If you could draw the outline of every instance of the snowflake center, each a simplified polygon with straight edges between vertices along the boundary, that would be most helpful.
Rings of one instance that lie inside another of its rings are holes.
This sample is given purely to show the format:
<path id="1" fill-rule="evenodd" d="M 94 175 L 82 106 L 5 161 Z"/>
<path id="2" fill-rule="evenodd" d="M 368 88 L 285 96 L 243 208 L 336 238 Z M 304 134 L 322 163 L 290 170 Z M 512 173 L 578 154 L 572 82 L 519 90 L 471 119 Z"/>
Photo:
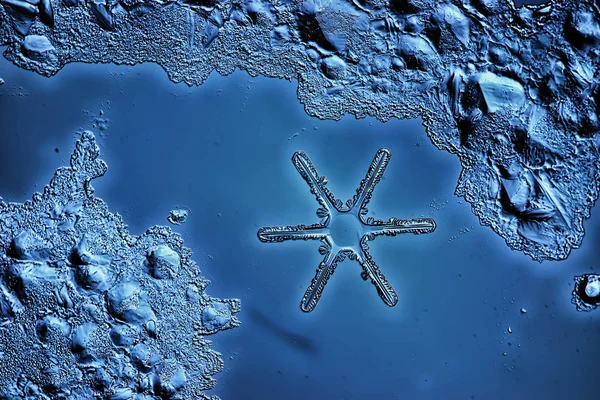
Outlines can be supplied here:
<path id="1" fill-rule="evenodd" d="M 356 215 L 346 212 L 342 213 L 332 213 L 331 220 L 328 225 L 330 232 L 331 238 L 336 245 L 342 247 L 349 247 L 358 246 L 361 238 L 364 232 L 364 228 L 363 225 Z"/>

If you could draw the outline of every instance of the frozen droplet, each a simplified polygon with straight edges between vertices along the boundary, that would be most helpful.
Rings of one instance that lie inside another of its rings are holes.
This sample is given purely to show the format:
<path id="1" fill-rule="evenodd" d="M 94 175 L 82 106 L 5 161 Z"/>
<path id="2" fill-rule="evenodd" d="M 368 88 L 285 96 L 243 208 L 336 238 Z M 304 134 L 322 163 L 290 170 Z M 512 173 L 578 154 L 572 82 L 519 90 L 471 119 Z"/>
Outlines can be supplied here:
<path id="1" fill-rule="evenodd" d="M 189 215 L 189 210 L 185 209 L 173 209 L 175 210 L 171 210 L 169 215 L 167 219 L 171 224 L 178 225 L 185 223 Z"/>
<path id="2" fill-rule="evenodd" d="M 202 319 L 201 319 L 203 330 L 207 332 L 210 332 L 221 329 L 229 323 L 231 318 L 231 313 L 229 308 L 226 304 L 218 302 L 214 302 L 206 306 L 202 313 Z"/>
<path id="3" fill-rule="evenodd" d="M 72 350 L 77 353 L 80 353 L 87 349 L 91 334 L 99 327 L 94 323 L 85 323 L 77 327 L 74 334 L 72 338 Z"/>
<path id="4" fill-rule="evenodd" d="M 130 282 L 122 282 L 116 285 L 108 291 L 106 296 L 109 312 L 116 318 L 129 323 L 136 324 L 141 324 L 150 320 L 156 320 L 156 316 L 146 301 L 146 296 L 142 291 L 138 283 L 132 281 Z"/>
<path id="5" fill-rule="evenodd" d="M 321 68 L 323 72 L 328 78 L 336 80 L 339 79 L 344 79 L 346 72 L 346 64 L 340 57 L 336 56 L 330 56 L 322 61 Z"/>
<path id="6" fill-rule="evenodd" d="M 179 271 L 180 259 L 180 255 L 166 245 L 160 245 L 148 251 L 147 259 L 152 276 L 159 279 L 170 278 L 174 278 Z"/>
<path id="7" fill-rule="evenodd" d="M 588 280 L 588 281 L 585 287 L 585 293 L 588 297 L 593 298 L 600 296 L 600 280 Z"/>
<path id="8" fill-rule="evenodd" d="M 117 324 L 110 330 L 109 336 L 114 344 L 117 346 L 126 347 L 130 347 L 134 344 L 138 337 L 139 331 L 134 325 Z"/>
<path id="9" fill-rule="evenodd" d="M 155 338 L 157 333 L 156 322 L 153 320 L 151 320 L 147 322 L 145 326 L 146 328 L 146 330 L 149 336 Z"/>
<path id="10" fill-rule="evenodd" d="M 25 37 L 22 46 L 22 50 L 24 54 L 29 58 L 33 60 L 40 61 L 44 61 L 48 53 L 52 52 L 56 49 L 54 47 L 46 36 L 38 35 L 29 35 Z"/>
<path id="11" fill-rule="evenodd" d="M 162 358 L 162 356 L 143 343 L 140 343 L 134 346 L 130 354 L 130 358 L 133 365 L 141 371 L 146 373 L 150 371 L 154 365 L 156 365 Z"/>

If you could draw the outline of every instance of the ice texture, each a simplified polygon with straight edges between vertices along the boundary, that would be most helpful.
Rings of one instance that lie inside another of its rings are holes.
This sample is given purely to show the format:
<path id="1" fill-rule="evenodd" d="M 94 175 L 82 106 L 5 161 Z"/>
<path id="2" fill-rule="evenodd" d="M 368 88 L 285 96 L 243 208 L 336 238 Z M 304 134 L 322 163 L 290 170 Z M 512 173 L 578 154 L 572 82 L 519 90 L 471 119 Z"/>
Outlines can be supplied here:
<path id="1" fill-rule="evenodd" d="M 185 209 L 181 208 L 183 209 L 175 209 L 171 210 L 168 217 L 167 218 L 170 223 L 174 225 L 180 225 L 186 222 L 187 219 L 190 213 L 189 209 Z"/>
<path id="2" fill-rule="evenodd" d="M 276 243 L 288 240 L 318 240 L 323 243 L 319 248 L 320 254 L 324 256 L 300 304 L 301 311 L 310 312 L 315 309 L 330 278 L 336 270 L 338 263 L 343 261 L 346 257 L 358 261 L 363 270 L 360 276 L 365 280 L 370 279 L 380 297 L 387 306 L 392 307 L 398 303 L 398 296 L 370 254 L 368 242 L 381 235 L 394 236 L 407 233 L 424 234 L 434 232 L 437 225 L 432 218 L 400 219 L 393 217 L 386 221 L 367 216 L 369 211 L 367 207 L 376 186 L 380 181 L 391 158 L 391 152 L 386 149 L 379 149 L 372 161 L 364 179 L 360 183 L 355 195 L 344 204 L 341 200 L 336 198 L 327 186 L 327 177 L 320 175 L 312 162 L 304 152 L 296 152 L 292 157 L 292 162 L 300 174 L 307 183 L 320 206 L 316 212 L 321 222 L 305 225 L 266 227 L 260 228 L 257 234 L 260 241 L 268 243 Z"/>
<path id="3" fill-rule="evenodd" d="M 600 306 L 600 275 L 596 274 L 586 274 L 574 277 L 575 283 L 575 287 L 572 293 L 572 302 L 576 307 L 578 311 L 591 311 Z"/>
<path id="4" fill-rule="evenodd" d="M 209 282 L 202 278 L 190 250 L 183 246 L 183 239 L 166 227 L 155 226 L 138 236 L 130 235 L 120 215 L 109 212 L 106 203 L 94 196 L 91 180 L 103 175 L 108 167 L 99 158 L 99 149 L 91 132 L 85 131 L 77 142 L 70 165 L 57 170 L 49 185 L 24 204 L 0 202 L 0 398 L 21 399 L 154 399 L 217 399 L 205 393 L 217 384 L 213 376 L 224 368 L 220 354 L 210 348 L 211 343 L 205 336 L 240 325 L 236 315 L 241 308 L 238 299 L 220 300 L 206 295 L 205 289 Z M 188 296 L 191 287 L 196 295 Z"/>
<path id="5" fill-rule="evenodd" d="M 214 70 L 225 75 L 240 67 L 250 74 L 298 80 L 298 96 L 309 115 L 336 120 L 349 113 L 361 118 L 370 115 L 382 120 L 422 117 L 431 141 L 439 148 L 458 155 L 462 168 L 455 193 L 467 199 L 482 225 L 489 226 L 513 249 L 522 251 L 536 260 L 564 259 L 581 244 L 584 234 L 583 224 L 598 196 L 599 167 L 598 113 L 600 106 L 599 79 L 600 8 L 595 0 L 555 0 L 544 4 L 516 7 L 511 0 L 234 0 L 47 0 L 36 6 L 24 0 L 0 0 L 0 44 L 8 45 L 4 55 L 19 66 L 50 76 L 70 62 L 134 64 L 154 61 L 163 67 L 171 80 L 200 86 Z"/>

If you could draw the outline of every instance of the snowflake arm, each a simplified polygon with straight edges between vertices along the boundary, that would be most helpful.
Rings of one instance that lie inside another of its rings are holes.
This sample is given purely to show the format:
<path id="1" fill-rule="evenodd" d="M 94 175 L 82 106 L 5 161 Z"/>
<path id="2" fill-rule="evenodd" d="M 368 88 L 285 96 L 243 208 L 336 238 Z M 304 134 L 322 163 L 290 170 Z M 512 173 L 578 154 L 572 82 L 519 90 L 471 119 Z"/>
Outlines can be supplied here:
<path id="1" fill-rule="evenodd" d="M 373 240 L 377 236 L 384 235 L 395 236 L 399 234 L 407 233 L 420 234 L 430 233 L 436 230 L 436 224 L 434 220 L 430 218 L 421 218 L 404 220 L 393 217 L 388 221 L 376 220 L 369 218 L 365 228 L 369 240 Z"/>
<path id="2" fill-rule="evenodd" d="M 357 215 L 364 215 L 368 211 L 366 207 L 372 196 L 375 187 L 380 181 L 391 158 L 391 152 L 386 149 L 379 149 L 374 158 L 365 177 L 361 182 L 352 200 L 347 201 L 347 205 L 351 212 L 355 213 Z"/>
<path id="3" fill-rule="evenodd" d="M 336 209 L 339 211 L 342 204 L 341 200 L 337 200 L 331 191 L 326 187 L 327 181 L 326 176 L 320 176 L 317 170 L 307 155 L 303 152 L 295 152 L 292 158 L 292 161 L 294 165 L 303 178 L 308 184 L 312 193 L 314 194 L 322 209 L 317 210 L 317 214 L 320 218 L 324 218 L 330 215 L 332 210 Z"/>
<path id="4" fill-rule="evenodd" d="M 328 235 L 328 230 L 321 224 L 305 225 L 302 224 L 294 226 L 288 226 L 266 227 L 260 228 L 258 232 L 258 236 L 261 242 L 282 242 L 288 240 L 325 240 Z"/>
<path id="5" fill-rule="evenodd" d="M 316 270 L 316 273 L 301 302 L 300 307 L 304 312 L 309 312 L 313 311 L 321 297 L 323 291 L 331 276 L 334 272 L 340 259 L 340 254 L 333 251 L 328 251 Z"/>
<path id="6" fill-rule="evenodd" d="M 395 291 L 371 256 L 368 251 L 367 238 L 365 237 L 361 242 L 360 248 L 357 255 L 357 260 L 363 269 L 363 278 L 369 278 L 377 290 L 378 294 L 387 306 L 392 307 L 396 305 L 398 301 L 398 297 Z"/>

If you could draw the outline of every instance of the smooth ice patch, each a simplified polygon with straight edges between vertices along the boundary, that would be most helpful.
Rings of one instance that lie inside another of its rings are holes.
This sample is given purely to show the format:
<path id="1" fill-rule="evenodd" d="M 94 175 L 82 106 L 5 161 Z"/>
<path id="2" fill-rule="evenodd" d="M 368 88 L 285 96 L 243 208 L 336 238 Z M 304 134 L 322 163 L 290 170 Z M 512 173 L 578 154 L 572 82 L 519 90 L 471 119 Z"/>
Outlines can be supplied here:
<path id="1" fill-rule="evenodd" d="M 332 216 L 328 226 L 330 230 L 332 240 L 337 246 L 344 247 L 359 247 L 360 240 L 364 233 L 364 228 L 362 223 L 361 223 L 356 215 L 349 213 L 334 213 Z"/>

